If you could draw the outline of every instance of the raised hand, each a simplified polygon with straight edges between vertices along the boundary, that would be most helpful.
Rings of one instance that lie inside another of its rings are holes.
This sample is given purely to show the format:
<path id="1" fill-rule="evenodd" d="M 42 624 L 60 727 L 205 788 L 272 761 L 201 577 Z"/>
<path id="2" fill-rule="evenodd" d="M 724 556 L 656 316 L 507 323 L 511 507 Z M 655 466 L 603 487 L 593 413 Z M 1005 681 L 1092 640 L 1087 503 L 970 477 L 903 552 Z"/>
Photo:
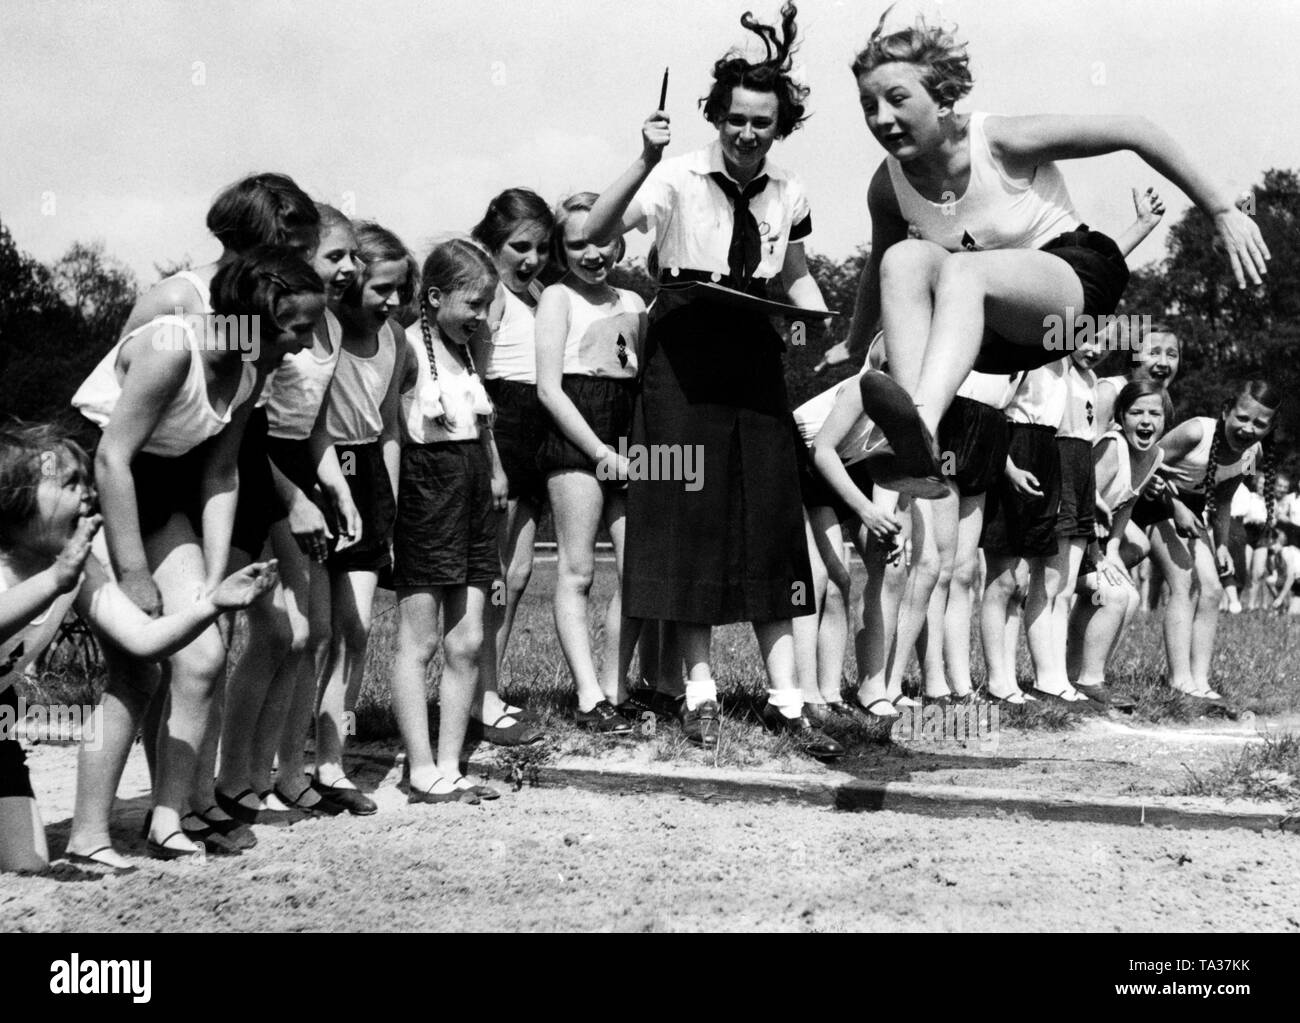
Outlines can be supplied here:
<path id="1" fill-rule="evenodd" d="M 55 574 L 56 587 L 60 593 L 68 593 L 76 587 L 81 577 L 85 563 L 90 553 L 93 539 L 102 524 L 102 516 L 96 515 L 81 517 L 72 536 L 66 543 L 56 558 L 52 567 Z"/>
<path id="2" fill-rule="evenodd" d="M 651 165 L 658 163 L 662 156 L 664 150 L 671 140 L 670 119 L 667 114 L 660 110 L 651 114 L 642 125 L 643 156 L 647 163 Z"/>
<path id="3" fill-rule="evenodd" d="M 1148 187 L 1144 193 L 1139 194 L 1136 188 L 1131 189 L 1137 220 L 1143 224 L 1153 226 L 1161 220 L 1165 212 L 1165 205 L 1153 188 Z"/>

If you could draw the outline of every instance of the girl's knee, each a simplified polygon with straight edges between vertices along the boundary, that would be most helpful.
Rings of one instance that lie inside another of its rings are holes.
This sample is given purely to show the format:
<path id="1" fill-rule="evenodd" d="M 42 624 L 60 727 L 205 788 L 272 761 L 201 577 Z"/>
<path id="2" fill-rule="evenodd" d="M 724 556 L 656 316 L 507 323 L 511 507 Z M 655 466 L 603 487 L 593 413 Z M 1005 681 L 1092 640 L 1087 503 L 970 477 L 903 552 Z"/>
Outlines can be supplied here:
<path id="1" fill-rule="evenodd" d="M 446 638 L 445 655 L 448 661 L 461 666 L 467 666 L 477 662 L 483 647 L 484 633 L 481 624 L 462 621 Z"/>
<path id="2" fill-rule="evenodd" d="M 440 638 L 435 628 L 430 627 L 426 629 L 404 629 L 399 638 L 399 649 L 408 656 L 413 658 L 426 667 L 433 661 L 440 644 Z"/>
<path id="3" fill-rule="evenodd" d="M 918 279 L 918 273 L 923 273 L 927 276 L 933 276 L 937 254 L 931 245 L 916 239 L 905 239 L 891 246 L 883 255 L 880 268 L 882 288 L 888 283 L 897 280 L 913 285 Z"/>
<path id="4" fill-rule="evenodd" d="M 559 567 L 557 573 L 557 584 L 570 591 L 575 591 L 585 594 L 589 592 L 594 582 L 595 570 L 594 563 L 581 561 L 577 562 L 567 562 Z"/>
<path id="5" fill-rule="evenodd" d="M 173 689 L 178 685 L 201 689 L 211 689 L 223 677 L 226 659 L 226 647 L 213 632 L 203 634 L 187 647 L 171 657 Z"/>

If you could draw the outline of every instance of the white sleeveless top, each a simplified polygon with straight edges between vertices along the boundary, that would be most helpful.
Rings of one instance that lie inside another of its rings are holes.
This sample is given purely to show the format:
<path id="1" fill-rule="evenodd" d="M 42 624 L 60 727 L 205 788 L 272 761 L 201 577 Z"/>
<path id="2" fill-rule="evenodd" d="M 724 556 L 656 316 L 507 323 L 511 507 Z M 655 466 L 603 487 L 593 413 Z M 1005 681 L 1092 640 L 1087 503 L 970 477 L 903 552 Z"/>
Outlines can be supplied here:
<path id="1" fill-rule="evenodd" d="M 378 331 L 378 341 L 376 353 L 367 359 L 354 356 L 339 345 L 339 355 L 326 402 L 326 428 L 329 438 L 336 444 L 366 444 L 379 440 L 383 432 L 382 403 L 390 385 L 396 366 L 398 342 L 389 320 Z"/>
<path id="2" fill-rule="evenodd" d="M 8 689 L 19 679 L 26 668 L 52 641 L 77 596 L 80 584 L 70 592 L 59 595 L 47 610 L 20 629 L 16 634 L 0 642 L 0 694 Z M 10 588 L 0 575 L 0 595 Z"/>
<path id="3" fill-rule="evenodd" d="M 1202 439 L 1183 459 L 1166 461 L 1163 474 L 1172 482 L 1176 484 L 1179 491 L 1205 493 L 1204 478 L 1208 467 L 1210 449 L 1219 421 L 1212 417 L 1195 417 L 1202 425 Z M 1235 457 L 1226 443 L 1221 441 L 1218 452 L 1219 463 L 1215 475 L 1215 485 L 1239 476 L 1251 476 L 1255 474 L 1255 466 L 1262 449 L 1260 443 L 1256 442 Z"/>
<path id="4" fill-rule="evenodd" d="M 401 395 L 402 415 L 407 440 L 415 445 L 455 441 L 474 441 L 480 438 L 480 415 L 491 415 L 492 407 L 482 383 L 476 373 L 450 352 L 436 332 L 432 340 L 437 366 L 437 380 L 431 373 L 428 354 L 420 321 L 416 321 L 406 330 L 406 341 L 416 364 L 416 385 Z M 445 417 L 445 424 L 438 422 L 439 417 Z"/>
<path id="5" fill-rule="evenodd" d="M 116 343 L 86 379 L 70 401 L 85 417 L 102 429 L 106 427 L 121 396 L 123 379 L 118 363 L 122 345 L 145 331 L 156 332 L 155 345 L 172 349 L 180 346 L 189 349 L 190 363 L 186 377 L 160 418 L 141 450 L 150 454 L 172 458 L 181 456 L 219 433 L 230 423 L 233 413 L 252 396 L 258 371 L 251 361 L 242 362 L 240 380 L 235 394 L 224 414 L 218 414 L 209 402 L 203 357 L 204 340 L 196 335 L 193 324 L 185 317 L 163 316 L 141 326 Z"/>
<path id="6" fill-rule="evenodd" d="M 1000 410 L 1005 410 L 1011 403 L 1015 396 L 1024 375 L 1023 371 L 1011 374 L 991 374 L 971 371 L 957 391 L 957 395 Z"/>
<path id="7" fill-rule="evenodd" d="M 861 373 L 820 393 L 794 410 L 793 415 L 804 444 L 810 446 L 823 427 L 844 388 L 860 386 Z M 843 464 L 851 465 L 863 460 L 866 455 L 867 442 L 873 428 L 873 420 L 862 414 L 855 422 L 844 439 L 836 446 L 836 452 Z"/>
<path id="8" fill-rule="evenodd" d="M 891 156 L 885 160 L 903 218 L 925 239 L 936 243 L 950 251 L 1004 249 L 1037 249 L 1064 232 L 1077 229 L 1081 225 L 1064 180 L 1054 162 L 1039 164 L 1030 179 L 1011 178 L 992 155 L 985 134 L 986 112 L 972 112 L 969 123 L 970 181 L 964 194 L 949 204 L 934 203 L 924 197 L 908 182 L 899 162 Z"/>
<path id="9" fill-rule="evenodd" d="M 1104 488 L 1098 483 L 1095 505 L 1108 513 L 1113 513 L 1135 499 L 1156 474 L 1162 463 L 1163 451 L 1157 446 L 1155 450 L 1155 457 L 1149 470 L 1140 480 L 1133 481 L 1131 455 L 1127 441 L 1120 429 L 1112 427 L 1098 439 L 1094 447 L 1110 442 L 1114 442 L 1117 459 L 1117 470 L 1114 479 Z"/>
<path id="10" fill-rule="evenodd" d="M 635 292 L 614 288 L 615 297 L 612 303 L 593 304 L 573 289 L 562 284 L 569 302 L 569 326 L 564 345 L 562 374 L 617 379 L 634 379 L 638 371 L 636 351 L 639 343 L 644 304 Z"/>
<path id="11" fill-rule="evenodd" d="M 1066 374 L 1070 358 L 1065 358 L 1026 372 L 1006 412 L 1013 423 L 1046 426 L 1056 429 L 1061 425 L 1067 400 L 1068 389 Z"/>
<path id="12" fill-rule="evenodd" d="M 284 358 L 271 376 L 267 408 L 269 436 L 289 440 L 303 440 L 309 437 L 339 361 L 342 327 L 334 314 L 327 309 L 324 319 L 331 352 L 322 359 L 317 357 L 314 346 Z"/>
<path id="13" fill-rule="evenodd" d="M 1065 382 L 1067 387 L 1062 419 L 1057 431 L 1058 438 L 1078 439 L 1092 443 L 1096 435 L 1096 377 L 1092 371 L 1083 369 L 1071 358 L 1066 360 Z"/>
<path id="14" fill-rule="evenodd" d="M 493 334 L 493 342 L 486 374 L 487 379 L 503 379 L 532 385 L 536 384 L 535 337 L 535 309 L 526 304 L 508 288 L 502 286 L 505 295 L 502 319 Z"/>

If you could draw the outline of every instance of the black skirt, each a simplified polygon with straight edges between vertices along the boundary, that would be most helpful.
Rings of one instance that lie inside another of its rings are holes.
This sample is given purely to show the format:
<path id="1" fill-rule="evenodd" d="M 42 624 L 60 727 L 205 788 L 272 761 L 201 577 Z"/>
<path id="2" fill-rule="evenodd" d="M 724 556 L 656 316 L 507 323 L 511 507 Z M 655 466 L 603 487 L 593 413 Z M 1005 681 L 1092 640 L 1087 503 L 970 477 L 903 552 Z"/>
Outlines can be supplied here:
<path id="1" fill-rule="evenodd" d="M 797 436 L 786 394 L 781 341 L 766 315 L 698 300 L 655 316 L 650 329 L 641 391 L 633 417 L 634 452 L 652 466 L 680 468 L 680 473 L 632 473 L 628 494 L 623 612 L 632 617 L 706 625 L 784 620 L 814 612 L 800 496 Z"/>

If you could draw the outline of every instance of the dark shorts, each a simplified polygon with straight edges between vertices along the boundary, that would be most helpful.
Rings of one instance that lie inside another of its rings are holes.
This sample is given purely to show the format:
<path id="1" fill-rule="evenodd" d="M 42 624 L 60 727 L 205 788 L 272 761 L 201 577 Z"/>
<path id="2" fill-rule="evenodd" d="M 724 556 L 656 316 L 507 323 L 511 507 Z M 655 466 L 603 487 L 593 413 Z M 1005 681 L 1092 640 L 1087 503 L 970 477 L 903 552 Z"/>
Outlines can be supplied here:
<path id="1" fill-rule="evenodd" d="M 396 514 L 396 507 L 390 480 L 383 458 L 381 441 L 357 445 L 335 445 L 340 465 L 362 522 L 362 537 L 360 542 L 340 552 L 330 553 L 328 567 L 332 573 L 360 571 L 383 573 L 392 565 L 390 546 Z M 337 523 L 331 522 L 331 528 L 338 537 Z"/>
<path id="2" fill-rule="evenodd" d="M 564 375 L 563 390 L 602 443 L 612 450 L 618 450 L 620 439 L 626 443 L 630 432 L 636 387 L 635 379 L 619 380 L 588 376 Z M 553 422 L 548 422 L 547 435 L 538 456 L 538 469 L 546 476 L 558 471 L 576 469 L 594 474 L 595 467 L 588 454 L 571 442 Z"/>
<path id="3" fill-rule="evenodd" d="M 316 476 L 306 440 L 288 440 L 269 437 L 265 407 L 254 411 L 248 422 L 239 453 L 240 495 L 232 537 L 232 546 L 255 558 L 262 552 L 272 525 L 288 516 L 288 510 L 275 487 L 271 467 L 271 462 L 305 494 L 312 495 L 316 488 Z"/>
<path id="4" fill-rule="evenodd" d="M 17 726 L 17 692 L 15 686 L 11 686 L 0 695 L 0 750 L 0 798 L 34 798 L 24 751 L 18 741 L 8 730 Z"/>
<path id="5" fill-rule="evenodd" d="M 940 422 L 938 438 L 941 454 L 941 468 L 951 475 L 960 495 L 965 497 L 977 496 L 986 492 L 1002 477 L 1010 439 L 1009 422 L 1003 412 L 975 400 L 957 396 Z"/>
<path id="6" fill-rule="evenodd" d="M 1084 439 L 1057 437 L 1061 466 L 1061 496 L 1056 531 L 1058 536 L 1066 539 L 1079 538 L 1090 539 L 1094 537 L 1096 492 L 1095 469 L 1091 442 Z"/>
<path id="7" fill-rule="evenodd" d="M 1129 520 L 1144 531 L 1172 518 L 1172 514 L 1168 506 L 1165 502 L 1139 495 L 1135 503 Z"/>
<path id="8" fill-rule="evenodd" d="M 1068 263 L 1083 287 L 1084 306 L 1075 313 L 1095 317 L 1113 314 L 1129 281 L 1129 268 L 1113 239 L 1082 224 L 1078 230 L 1061 234 L 1043 246 L 1040 251 L 1049 252 Z M 1068 353 L 1040 344 L 1017 344 L 995 335 L 986 338 L 974 368 L 984 373 L 1004 373 L 1037 368 L 1059 359 Z"/>
<path id="9" fill-rule="evenodd" d="M 238 462 L 239 482 L 239 497 L 232 537 L 232 546 L 254 558 L 260 554 L 267 539 L 272 524 L 285 516 L 287 512 L 274 486 L 267 450 L 268 426 L 266 408 L 262 407 L 254 410 L 250 416 L 241 443 Z"/>
<path id="10" fill-rule="evenodd" d="M 214 437 L 177 457 L 168 457 L 142 452 L 137 453 L 131 463 L 141 538 L 146 539 L 156 533 L 177 513 L 184 515 L 196 535 L 202 534 L 202 480 Z M 90 423 L 78 438 L 93 460 L 102 435 L 98 427 Z"/>
<path id="11" fill-rule="evenodd" d="M 490 461 L 479 440 L 406 445 L 402 451 L 398 508 L 394 540 L 395 562 L 392 583 L 399 588 L 489 585 L 501 574 L 497 548 L 497 514 L 492 505 Z"/>
<path id="12" fill-rule="evenodd" d="M 488 379 L 485 385 L 495 409 L 494 438 L 503 469 L 507 477 L 509 498 L 527 500 L 539 509 L 546 503 L 545 475 L 538 466 L 538 457 L 550 428 L 550 417 L 539 400 L 536 385 L 501 379 Z"/>
<path id="13" fill-rule="evenodd" d="M 1011 423 L 1008 455 L 1019 469 L 1032 473 L 1038 481 L 1042 497 L 1028 497 L 1014 489 L 1004 475 L 989 492 L 980 544 L 989 555 L 1030 558 L 1052 557 L 1059 550 L 1056 528 L 1061 496 L 1061 465 L 1054 427 Z"/>
<path id="14" fill-rule="evenodd" d="M 804 508 L 809 510 L 821 507 L 831 508 L 840 522 L 848 522 L 856 519 L 857 515 L 826 480 L 815 464 L 810 448 L 800 443 L 798 448 L 801 496 Z M 874 483 L 868 471 L 865 460 L 844 467 L 854 485 L 869 499 L 873 497 Z"/>

